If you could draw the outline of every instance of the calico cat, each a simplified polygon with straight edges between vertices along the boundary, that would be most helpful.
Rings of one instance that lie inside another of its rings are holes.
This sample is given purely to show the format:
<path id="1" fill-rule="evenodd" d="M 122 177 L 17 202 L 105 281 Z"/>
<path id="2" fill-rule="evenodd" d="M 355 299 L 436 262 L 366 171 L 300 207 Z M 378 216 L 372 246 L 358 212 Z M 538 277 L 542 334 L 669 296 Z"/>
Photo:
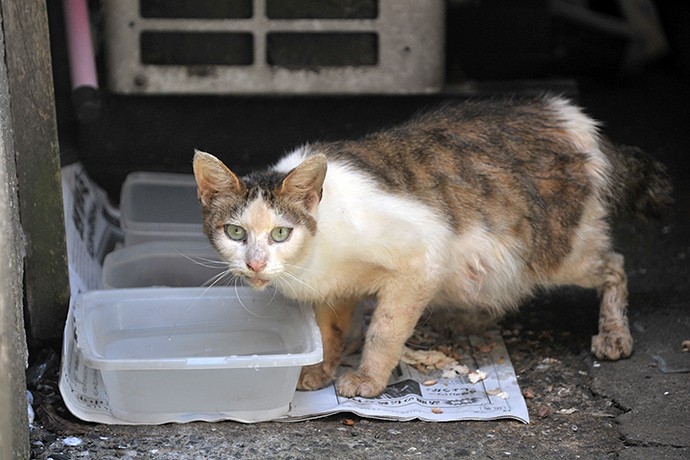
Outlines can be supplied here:
<path id="1" fill-rule="evenodd" d="M 333 383 L 354 308 L 364 298 L 374 296 L 377 301 L 366 336 L 359 369 L 339 377 L 336 388 L 342 396 L 374 397 L 382 392 L 406 342 L 425 309 L 430 306 L 456 312 L 458 324 L 478 318 L 497 319 L 538 289 L 570 284 L 600 290 L 599 333 L 592 338 L 591 349 L 597 358 L 615 360 L 630 356 L 633 346 L 627 318 L 627 283 L 622 257 L 612 249 L 610 218 L 618 209 L 629 208 L 641 215 L 652 215 L 669 204 L 671 187 L 663 166 L 634 147 L 617 147 L 599 133 L 598 124 L 565 98 L 548 95 L 540 98 L 479 101 L 448 105 L 421 115 L 396 128 L 369 135 L 360 140 L 305 145 L 281 159 L 274 167 L 242 177 L 235 176 L 217 157 L 197 150 L 193 164 L 206 234 L 234 274 L 258 290 L 272 285 L 286 296 L 313 303 L 324 344 L 324 362 L 302 369 L 298 388 L 317 389 Z"/>

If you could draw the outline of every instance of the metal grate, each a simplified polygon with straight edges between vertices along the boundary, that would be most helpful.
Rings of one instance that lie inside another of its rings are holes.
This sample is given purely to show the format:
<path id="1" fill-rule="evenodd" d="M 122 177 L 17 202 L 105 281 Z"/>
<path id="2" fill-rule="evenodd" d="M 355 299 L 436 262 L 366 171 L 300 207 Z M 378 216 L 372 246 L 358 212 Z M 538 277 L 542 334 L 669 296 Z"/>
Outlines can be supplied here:
<path id="1" fill-rule="evenodd" d="M 445 1 L 439 0 L 255 0 L 104 0 L 108 83 L 111 90 L 122 93 L 377 93 L 425 93 L 439 90 L 443 82 Z"/>

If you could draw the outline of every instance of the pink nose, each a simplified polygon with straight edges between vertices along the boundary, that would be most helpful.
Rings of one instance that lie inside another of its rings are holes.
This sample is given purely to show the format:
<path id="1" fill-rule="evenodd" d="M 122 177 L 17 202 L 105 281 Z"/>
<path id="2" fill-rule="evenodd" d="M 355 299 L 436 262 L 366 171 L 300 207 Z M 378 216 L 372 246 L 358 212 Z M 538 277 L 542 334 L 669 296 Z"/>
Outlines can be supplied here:
<path id="1" fill-rule="evenodd" d="M 254 272 L 258 273 L 262 271 L 266 266 L 266 261 L 264 260 L 250 260 L 246 262 L 247 267 Z"/>

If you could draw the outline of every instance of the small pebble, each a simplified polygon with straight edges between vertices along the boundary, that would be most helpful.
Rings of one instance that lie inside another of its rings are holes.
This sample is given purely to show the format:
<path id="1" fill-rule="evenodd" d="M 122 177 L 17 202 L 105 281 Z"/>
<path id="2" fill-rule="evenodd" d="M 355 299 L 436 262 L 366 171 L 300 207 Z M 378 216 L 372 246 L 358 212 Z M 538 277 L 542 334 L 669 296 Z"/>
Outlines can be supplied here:
<path id="1" fill-rule="evenodd" d="M 681 345 L 683 353 L 684 352 L 690 352 L 690 340 L 684 340 Z"/>
<path id="2" fill-rule="evenodd" d="M 537 407 L 537 413 L 540 418 L 547 418 L 550 414 L 550 409 L 546 406 L 542 406 L 544 405 Z"/>
<path id="3" fill-rule="evenodd" d="M 576 412 L 577 410 L 577 408 L 569 408 L 565 409 L 560 409 L 559 411 L 561 414 L 570 415 Z"/>
<path id="4" fill-rule="evenodd" d="M 73 447 L 81 445 L 83 441 L 80 438 L 76 437 L 68 437 L 63 440 L 63 445 Z"/>

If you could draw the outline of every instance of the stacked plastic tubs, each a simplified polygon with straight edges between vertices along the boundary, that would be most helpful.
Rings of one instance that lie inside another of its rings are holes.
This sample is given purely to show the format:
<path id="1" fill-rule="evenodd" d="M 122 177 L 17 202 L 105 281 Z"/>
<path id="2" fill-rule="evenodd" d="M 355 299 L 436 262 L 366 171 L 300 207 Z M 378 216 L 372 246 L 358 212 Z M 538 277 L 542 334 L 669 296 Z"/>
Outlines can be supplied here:
<path id="1" fill-rule="evenodd" d="M 322 358 L 321 340 L 311 307 L 298 305 L 270 291 L 258 292 L 236 284 L 202 232 L 201 215 L 193 176 L 156 173 L 132 173 L 124 183 L 121 198 L 121 225 L 126 237 L 124 246 L 107 255 L 103 267 L 103 289 L 77 295 L 70 310 L 65 337 L 70 341 L 67 347 L 90 372 L 100 373 L 112 416 L 124 423 L 156 423 L 232 419 L 250 422 L 277 418 L 287 413 L 302 366 L 318 363 Z"/>

